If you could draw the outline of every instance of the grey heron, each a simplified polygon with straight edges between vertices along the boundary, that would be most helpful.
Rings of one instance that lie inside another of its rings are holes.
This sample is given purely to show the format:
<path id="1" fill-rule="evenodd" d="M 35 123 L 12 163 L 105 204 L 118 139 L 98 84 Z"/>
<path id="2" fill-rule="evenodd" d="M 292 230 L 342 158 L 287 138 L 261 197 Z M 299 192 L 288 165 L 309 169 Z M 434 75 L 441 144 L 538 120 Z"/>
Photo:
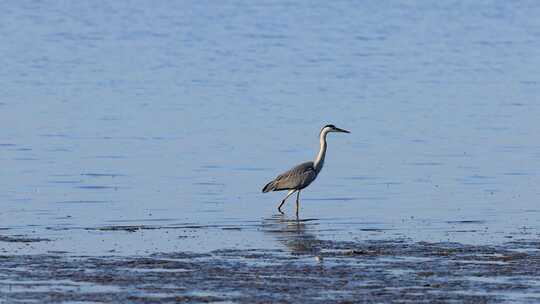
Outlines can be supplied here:
<path id="1" fill-rule="evenodd" d="M 289 197 L 295 193 L 297 193 L 296 202 L 296 214 L 298 217 L 299 209 L 299 198 L 301 190 L 310 185 L 316 178 L 323 166 L 325 158 L 327 146 L 326 138 L 327 134 L 333 132 L 350 133 L 349 131 L 335 127 L 335 126 L 331 124 L 323 127 L 320 132 L 319 136 L 320 142 L 320 148 L 315 160 L 302 163 L 283 173 L 278 176 L 273 180 L 264 186 L 262 190 L 263 193 L 274 191 L 288 190 L 287 194 L 278 207 L 278 211 L 283 214 L 281 208 Z"/>

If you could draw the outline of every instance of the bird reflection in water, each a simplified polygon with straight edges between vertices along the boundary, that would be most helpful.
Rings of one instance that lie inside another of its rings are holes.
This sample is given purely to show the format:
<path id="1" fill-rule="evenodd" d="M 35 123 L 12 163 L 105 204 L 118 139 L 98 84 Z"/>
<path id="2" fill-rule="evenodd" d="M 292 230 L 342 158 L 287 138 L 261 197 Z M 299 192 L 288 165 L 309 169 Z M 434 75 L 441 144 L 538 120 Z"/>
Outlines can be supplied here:
<path id="1" fill-rule="evenodd" d="M 270 218 L 264 219 L 262 223 L 262 232 L 273 235 L 281 243 L 293 254 L 302 255 L 313 255 L 320 258 L 321 247 L 322 243 L 310 230 L 312 230 L 314 225 L 317 225 L 317 219 L 304 219 L 290 218 L 283 214 L 276 214 Z"/>

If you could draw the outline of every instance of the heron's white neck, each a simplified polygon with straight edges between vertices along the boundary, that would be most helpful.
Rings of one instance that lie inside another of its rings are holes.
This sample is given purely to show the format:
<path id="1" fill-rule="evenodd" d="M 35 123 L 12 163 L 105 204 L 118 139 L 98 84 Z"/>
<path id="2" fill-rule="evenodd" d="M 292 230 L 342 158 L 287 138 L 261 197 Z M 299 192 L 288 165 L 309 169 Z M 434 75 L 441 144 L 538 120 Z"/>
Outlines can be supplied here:
<path id="1" fill-rule="evenodd" d="M 314 162 L 314 168 L 318 174 L 321 170 L 324 164 L 325 156 L 327 147 L 326 136 L 329 132 L 327 130 L 323 130 L 320 135 L 320 149 L 316 158 Z"/>

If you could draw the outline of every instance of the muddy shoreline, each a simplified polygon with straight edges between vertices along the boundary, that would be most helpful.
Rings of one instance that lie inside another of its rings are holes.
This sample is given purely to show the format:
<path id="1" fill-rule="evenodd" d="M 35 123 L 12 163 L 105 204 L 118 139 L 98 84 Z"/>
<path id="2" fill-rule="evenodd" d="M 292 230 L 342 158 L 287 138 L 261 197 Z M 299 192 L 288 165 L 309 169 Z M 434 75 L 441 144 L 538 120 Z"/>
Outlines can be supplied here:
<path id="1" fill-rule="evenodd" d="M 122 303 L 233 302 L 246 303 L 289 302 L 317 303 L 388 302 L 405 303 L 464 302 L 468 303 L 533 302 L 540 300 L 540 259 L 539 242 L 516 241 L 497 246 L 477 246 L 448 243 L 409 242 L 404 240 L 353 242 L 336 242 L 311 239 L 290 239 L 290 248 L 271 250 L 243 250 L 225 249 L 202 253 L 177 252 L 173 253 L 157 253 L 145 256 L 128 257 L 114 256 L 72 256 L 60 253 L 41 255 L 0 255 L 0 299 L 7 303 L 29 302 L 52 303 L 67 301 L 85 301 Z"/>

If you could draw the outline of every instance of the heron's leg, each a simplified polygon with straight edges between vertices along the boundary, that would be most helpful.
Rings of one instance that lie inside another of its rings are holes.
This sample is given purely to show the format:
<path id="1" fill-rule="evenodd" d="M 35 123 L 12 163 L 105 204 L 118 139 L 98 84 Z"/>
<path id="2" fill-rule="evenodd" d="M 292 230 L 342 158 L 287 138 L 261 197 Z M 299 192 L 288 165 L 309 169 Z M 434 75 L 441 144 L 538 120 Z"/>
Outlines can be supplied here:
<path id="1" fill-rule="evenodd" d="M 292 189 L 291 191 L 290 189 L 286 196 L 282 201 L 280 205 L 278 207 L 278 211 L 283 214 L 283 211 L 282 213 L 281 208 L 284 204 L 288 197 L 289 197 L 297 191 L 298 190 Z"/>
<path id="2" fill-rule="evenodd" d="M 297 194 L 296 203 L 296 216 L 298 219 L 299 211 L 299 198 L 301 190 L 298 190 Z"/>

